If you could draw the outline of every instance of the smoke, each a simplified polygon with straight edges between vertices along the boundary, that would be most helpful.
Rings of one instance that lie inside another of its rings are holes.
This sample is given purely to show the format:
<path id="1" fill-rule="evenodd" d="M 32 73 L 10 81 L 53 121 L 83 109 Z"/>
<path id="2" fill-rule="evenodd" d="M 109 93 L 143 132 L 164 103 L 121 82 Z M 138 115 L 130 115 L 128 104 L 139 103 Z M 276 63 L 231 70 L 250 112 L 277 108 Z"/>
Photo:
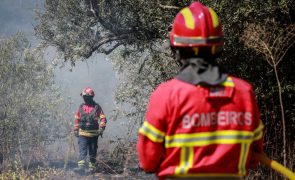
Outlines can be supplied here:
<path id="1" fill-rule="evenodd" d="M 33 27 L 35 23 L 34 20 L 35 13 L 34 10 L 43 6 L 43 0 L 1 0 L 0 3 L 0 21 L 1 25 L 0 30 L 0 37 L 1 39 L 15 34 L 16 32 L 20 31 L 24 33 L 31 41 L 32 45 L 36 43 L 36 40 L 34 36 Z"/>
<path id="2" fill-rule="evenodd" d="M 117 81 L 115 74 L 112 68 L 111 63 L 107 61 L 104 55 L 100 54 L 95 54 L 86 61 L 82 62 L 77 62 L 75 67 L 72 68 L 68 63 L 66 66 L 60 69 L 56 69 L 55 72 L 56 77 L 55 78 L 57 84 L 61 86 L 63 90 L 62 94 L 66 97 L 70 99 L 72 103 L 70 104 L 73 116 L 78 107 L 83 101 L 82 97 L 80 96 L 80 92 L 86 87 L 90 87 L 94 89 L 95 95 L 94 100 L 99 104 L 100 104 L 103 110 L 107 117 L 108 121 L 106 130 L 104 136 L 105 139 L 109 139 L 113 137 L 121 136 L 122 131 L 121 124 L 121 120 L 115 121 L 111 119 L 113 110 L 115 109 L 114 96 L 114 91 L 118 82 Z"/>
<path id="3" fill-rule="evenodd" d="M 105 143 L 111 140 L 115 140 L 120 137 L 121 137 L 124 130 L 122 123 L 123 120 L 119 120 L 115 121 L 111 118 L 112 112 L 115 108 L 114 97 L 114 91 L 117 84 L 118 83 L 111 65 L 103 54 L 95 54 L 85 62 L 77 62 L 75 67 L 71 68 L 69 64 L 62 68 L 57 68 L 55 71 L 55 75 L 54 80 L 57 86 L 59 86 L 62 92 L 62 96 L 67 99 L 68 104 L 63 104 L 71 110 L 72 117 L 71 122 L 74 122 L 74 114 L 78 107 L 83 101 L 80 95 L 81 90 L 86 87 L 92 87 L 96 94 L 94 98 L 95 101 L 100 104 L 108 120 L 107 127 L 103 136 L 103 139 L 99 138 L 99 144 Z M 36 23 L 34 20 L 35 14 L 34 10 L 37 8 L 42 8 L 45 0 L 0 0 L 0 39 L 13 35 L 17 32 L 22 32 L 26 35 L 33 47 L 37 45 L 38 41 L 34 35 L 34 24 Z M 55 51 L 49 50 L 45 56 L 46 60 L 55 56 Z M 68 145 L 64 144 L 64 148 L 66 149 Z"/>

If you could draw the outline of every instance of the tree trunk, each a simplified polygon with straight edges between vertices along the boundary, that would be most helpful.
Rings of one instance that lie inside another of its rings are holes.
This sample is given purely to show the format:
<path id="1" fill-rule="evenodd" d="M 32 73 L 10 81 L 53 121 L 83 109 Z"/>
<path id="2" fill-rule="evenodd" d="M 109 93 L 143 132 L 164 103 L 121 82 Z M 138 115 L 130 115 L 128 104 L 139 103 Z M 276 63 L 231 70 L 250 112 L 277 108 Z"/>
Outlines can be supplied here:
<path id="1" fill-rule="evenodd" d="M 283 132 L 283 163 L 286 168 L 287 165 L 286 148 L 286 130 L 285 123 L 284 110 L 282 96 L 282 89 L 278 74 L 277 70 L 277 66 L 274 64 L 273 66 L 276 78 L 279 94 L 279 99 L 281 112 L 281 116 Z"/>

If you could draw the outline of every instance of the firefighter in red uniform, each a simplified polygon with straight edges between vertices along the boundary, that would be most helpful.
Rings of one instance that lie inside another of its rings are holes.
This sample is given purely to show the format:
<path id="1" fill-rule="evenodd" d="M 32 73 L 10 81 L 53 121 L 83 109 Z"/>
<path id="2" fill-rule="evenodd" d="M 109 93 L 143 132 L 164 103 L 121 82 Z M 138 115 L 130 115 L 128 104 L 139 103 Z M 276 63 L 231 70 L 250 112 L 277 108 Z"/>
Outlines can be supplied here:
<path id="1" fill-rule="evenodd" d="M 155 172 L 160 179 L 175 179 L 179 178 L 188 179 L 243 179 L 247 174 L 249 168 L 255 168 L 258 162 L 252 156 L 252 152 L 263 153 L 263 128 L 258 107 L 252 87 L 248 82 L 224 73 L 215 61 L 221 54 L 223 43 L 223 36 L 222 27 L 218 17 L 214 10 L 205 6 L 199 2 L 195 2 L 183 9 L 176 16 L 170 34 L 170 45 L 175 57 L 182 65 L 180 73 L 174 78 L 161 84 L 151 95 L 145 121 L 139 131 L 137 147 L 141 168 L 148 172 Z"/>
<path id="2" fill-rule="evenodd" d="M 79 152 L 80 154 L 78 164 L 78 168 L 75 168 L 75 171 L 83 175 L 85 172 L 91 173 L 95 173 L 95 166 L 96 160 L 97 146 L 98 136 L 102 136 L 104 130 L 106 126 L 107 121 L 105 116 L 100 105 L 93 100 L 94 95 L 94 91 L 90 87 L 86 87 L 80 94 L 83 98 L 84 102 L 79 107 L 75 115 L 74 128 L 74 133 L 77 138 L 78 136 Z M 89 161 L 88 168 L 86 171 L 86 160 L 87 152 L 89 152 Z"/>

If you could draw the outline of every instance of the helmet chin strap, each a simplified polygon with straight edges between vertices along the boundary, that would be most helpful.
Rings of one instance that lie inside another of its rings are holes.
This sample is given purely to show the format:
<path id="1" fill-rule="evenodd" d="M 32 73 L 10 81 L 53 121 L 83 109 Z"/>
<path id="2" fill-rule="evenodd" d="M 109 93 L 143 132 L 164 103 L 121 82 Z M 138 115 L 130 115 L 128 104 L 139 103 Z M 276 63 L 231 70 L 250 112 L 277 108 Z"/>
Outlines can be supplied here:
<path id="1" fill-rule="evenodd" d="M 227 74 L 223 73 L 218 66 L 218 65 L 212 62 L 199 58 L 188 58 L 190 59 L 186 59 L 180 72 L 175 78 L 185 82 L 196 85 L 198 84 L 217 85 L 225 81 L 227 77 Z"/>

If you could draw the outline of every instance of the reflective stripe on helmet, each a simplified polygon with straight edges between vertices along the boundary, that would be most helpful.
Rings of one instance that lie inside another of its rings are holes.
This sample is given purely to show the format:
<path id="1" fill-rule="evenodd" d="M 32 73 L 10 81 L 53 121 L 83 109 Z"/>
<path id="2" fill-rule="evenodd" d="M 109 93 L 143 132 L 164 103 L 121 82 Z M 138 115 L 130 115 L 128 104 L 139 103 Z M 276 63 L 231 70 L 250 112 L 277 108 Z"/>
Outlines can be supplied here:
<path id="1" fill-rule="evenodd" d="M 214 10 L 205 6 L 199 2 L 194 2 L 189 6 L 182 9 L 176 16 L 174 20 L 172 25 L 172 29 L 170 33 L 170 46 L 174 47 L 178 47 L 213 46 L 223 46 L 223 32 L 221 23 L 218 16 Z M 217 54 L 217 49 L 213 48 L 211 54 Z"/>
<path id="2" fill-rule="evenodd" d="M 185 25 L 188 29 L 192 29 L 192 31 L 195 27 L 195 24 L 193 15 L 191 11 L 188 7 L 187 7 L 183 9 L 179 12 L 183 15 L 185 21 Z"/>
<path id="3" fill-rule="evenodd" d="M 189 38 L 185 37 L 174 36 L 173 39 L 174 37 L 174 45 L 179 44 L 183 44 L 200 45 L 217 44 L 222 44 L 223 42 L 223 37 L 211 37 L 207 38 L 197 37 L 194 38 L 190 37 Z"/>
<path id="4" fill-rule="evenodd" d="M 219 19 L 217 14 L 216 13 L 212 8 L 207 8 L 209 9 L 209 13 L 211 14 L 212 23 L 214 28 L 218 27 L 219 25 Z"/>

